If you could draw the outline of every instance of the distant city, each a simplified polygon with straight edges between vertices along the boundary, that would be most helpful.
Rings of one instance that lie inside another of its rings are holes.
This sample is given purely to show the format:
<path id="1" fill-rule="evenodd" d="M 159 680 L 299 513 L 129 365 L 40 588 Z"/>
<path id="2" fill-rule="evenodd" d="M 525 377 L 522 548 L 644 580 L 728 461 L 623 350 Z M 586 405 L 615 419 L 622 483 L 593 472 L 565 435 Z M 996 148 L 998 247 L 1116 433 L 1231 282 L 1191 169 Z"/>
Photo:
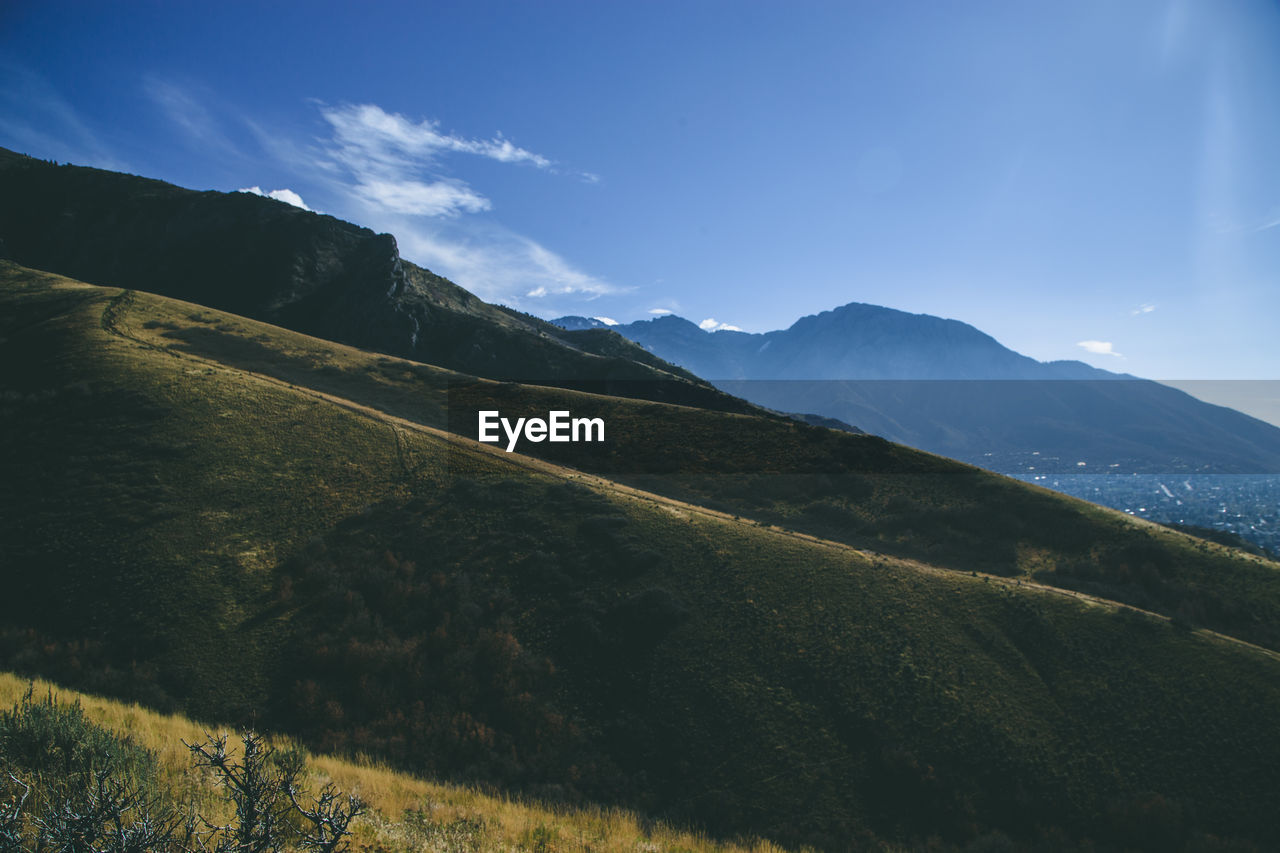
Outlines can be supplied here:
<path id="1" fill-rule="evenodd" d="M 1179 471 L 1164 473 L 1127 473 L 1124 463 L 1109 463 L 1107 473 L 1064 472 L 1061 460 L 1033 454 L 1018 457 L 1007 456 L 999 460 L 987 459 L 983 466 L 1022 480 L 1162 524 L 1192 525 L 1236 535 L 1265 549 L 1272 555 L 1280 555 L 1280 474 L 1210 474 Z M 1079 468 L 1097 470 L 1096 466 L 1080 464 Z"/>

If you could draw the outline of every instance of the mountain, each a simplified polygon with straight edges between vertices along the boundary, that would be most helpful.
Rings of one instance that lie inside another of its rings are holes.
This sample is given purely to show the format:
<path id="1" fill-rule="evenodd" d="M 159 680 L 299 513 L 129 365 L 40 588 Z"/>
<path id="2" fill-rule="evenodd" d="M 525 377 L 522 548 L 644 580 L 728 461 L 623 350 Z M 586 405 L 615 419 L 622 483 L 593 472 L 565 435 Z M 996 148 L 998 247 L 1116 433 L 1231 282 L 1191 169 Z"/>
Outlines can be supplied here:
<path id="1" fill-rule="evenodd" d="M 562 317 L 554 321 L 554 325 L 567 330 L 576 331 L 591 329 L 606 329 L 610 328 L 612 324 L 608 324 L 597 318 L 578 316 L 570 316 Z"/>
<path id="2" fill-rule="evenodd" d="M 857 303 L 851 304 L 799 320 L 787 329 L 758 334 L 729 331 L 708 332 L 674 315 L 610 327 L 656 355 L 713 381 L 719 388 L 775 410 L 814 412 L 915 447 L 1010 473 L 1023 473 L 1032 462 L 1040 472 L 1088 470 L 1138 472 L 1280 473 L 1280 429 L 1230 409 L 1205 403 L 1168 386 L 1072 361 L 1040 362 L 1017 353 L 963 322 Z"/>
<path id="3" fill-rule="evenodd" d="M 985 380 L 1114 379 L 1118 376 L 1075 361 L 1041 363 L 1012 351 L 973 327 L 961 322 L 853 302 L 834 310 L 802 318 L 785 330 L 756 334 L 727 330 L 709 332 L 674 314 L 610 327 L 654 352 L 666 351 L 679 354 L 679 361 L 696 374 L 716 380 L 815 380 L 838 379 L 883 380 Z M 575 324 L 583 318 L 562 318 Z"/>
<path id="4" fill-rule="evenodd" d="M 21 451 L 0 455 L 0 539 L 4 546 L 0 647 L 6 667 L 223 721 L 253 720 L 297 736 L 314 749 L 378 757 L 414 771 L 549 799 L 624 804 L 726 837 L 747 833 L 824 848 L 901 846 L 1151 850 L 1274 847 L 1280 741 L 1272 722 L 1280 705 L 1280 572 L 1272 562 L 885 441 L 785 420 L 481 379 L 304 335 L 203 306 L 133 290 L 96 286 L 0 263 L 0 441 Z M 606 420 L 611 440 L 599 445 L 526 444 L 513 454 L 474 442 L 476 409 L 535 412 L 561 406 Z"/>
<path id="5" fill-rule="evenodd" d="M 0 244 L 9 258 L 22 264 L 108 285 L 128 286 L 226 310 L 313 335 L 498 379 L 543 383 L 736 411 L 752 408 L 618 336 L 600 331 L 568 332 L 532 316 L 486 303 L 453 283 L 401 258 L 394 237 L 250 193 L 196 192 L 151 179 L 71 165 L 58 165 L 0 150 Z"/>

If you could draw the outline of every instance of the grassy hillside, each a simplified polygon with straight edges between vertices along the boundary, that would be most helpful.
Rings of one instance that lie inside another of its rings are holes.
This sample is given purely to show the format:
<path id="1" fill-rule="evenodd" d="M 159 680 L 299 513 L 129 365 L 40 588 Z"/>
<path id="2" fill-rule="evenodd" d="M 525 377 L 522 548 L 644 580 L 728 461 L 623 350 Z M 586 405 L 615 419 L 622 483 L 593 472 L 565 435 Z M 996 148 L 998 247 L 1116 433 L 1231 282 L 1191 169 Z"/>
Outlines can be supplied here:
<path id="1" fill-rule="evenodd" d="M 1167 531 L 1140 529 L 1113 515 L 876 440 L 779 421 L 573 395 L 575 415 L 602 406 L 617 442 L 591 465 L 722 502 L 721 512 L 433 430 L 484 394 L 541 394 L 322 343 L 191 305 L 6 267 L 0 316 L 0 428 L 10 452 L 0 462 L 0 536 L 5 544 L 4 653 L 9 666 L 217 719 L 263 719 L 319 748 L 384 756 L 410 769 L 560 800 L 623 803 L 729 836 L 740 832 L 833 848 L 883 839 L 960 846 L 1010 839 L 1070 850 L 1090 840 L 1117 849 L 1213 849 L 1209 836 L 1280 845 L 1271 816 L 1280 806 L 1280 740 L 1271 721 L 1280 705 L 1280 663 L 1274 654 L 1102 601 L 1032 586 L 1025 573 L 1069 558 L 1053 546 L 1073 529 L 1087 532 L 1087 550 L 1146 546 L 1166 555 L 1200 553 L 1223 572 L 1259 572 L 1262 593 L 1271 565 Z M 974 542 L 953 565 L 864 550 L 736 517 L 736 504 L 763 494 L 767 511 L 817 527 L 865 507 L 870 526 L 861 539 L 927 555 Z M 956 571 L 985 545 L 1019 578 Z M 809 489 L 823 477 L 835 485 L 815 500 Z M 959 510 L 973 515 L 961 525 L 940 524 Z M 699 458 L 708 466 L 698 477 L 682 473 Z M 824 501 L 846 514 L 816 512 Z"/>
<path id="2" fill-rule="evenodd" d="M 396 853 L 425 850 L 524 851 L 596 851 L 600 853 L 677 850 L 698 853 L 705 851 L 775 851 L 779 848 L 766 841 L 752 840 L 739 843 L 714 842 L 702 835 L 681 831 L 619 809 L 575 808 L 524 801 L 409 776 L 367 759 L 358 762 L 322 754 L 308 756 L 312 788 L 332 780 L 342 791 L 358 793 L 370 810 L 352 825 L 353 848 L 364 853 Z M 88 724 L 101 727 L 126 742 L 155 754 L 159 782 L 169 800 L 198 802 L 202 814 L 218 822 L 229 822 L 233 817 L 226 803 L 217 799 L 209 779 L 193 772 L 191 755 L 182 742 L 199 743 L 224 729 L 177 715 L 160 714 L 143 707 L 62 688 L 45 681 L 32 681 L 0 672 L 0 709 L 16 708 L 30 689 L 37 701 L 50 696 L 61 706 L 79 705 Z M 298 746 L 285 738 L 275 738 L 272 745 L 281 750 Z M 23 769 L 8 762 L 11 756 L 0 755 L 9 770 L 23 774 Z M 243 753 L 238 737 L 231 736 L 233 750 Z"/>
<path id="3" fill-rule="evenodd" d="M 114 313 L 114 332 L 146 345 L 340 397 L 418 423 L 474 437 L 478 409 L 533 416 L 557 408 L 607 420 L 605 444 L 521 444 L 520 451 L 692 503 L 866 549 L 953 569 L 1021 578 L 1100 595 L 1280 650 L 1280 567 L 1272 561 L 1190 537 L 1055 493 L 867 436 L 856 436 L 793 422 L 476 379 L 450 371 L 340 346 L 229 315 L 139 294 L 122 299 Z M 647 391 L 632 388 L 631 397 L 652 396 Z"/>

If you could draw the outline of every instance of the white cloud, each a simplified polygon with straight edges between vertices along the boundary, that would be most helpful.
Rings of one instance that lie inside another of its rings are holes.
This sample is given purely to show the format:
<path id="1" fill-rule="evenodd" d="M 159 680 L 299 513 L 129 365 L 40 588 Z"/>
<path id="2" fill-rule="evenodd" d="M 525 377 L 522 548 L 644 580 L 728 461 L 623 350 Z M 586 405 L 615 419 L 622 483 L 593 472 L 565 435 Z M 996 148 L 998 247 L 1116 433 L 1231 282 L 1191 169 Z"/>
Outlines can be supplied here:
<path id="1" fill-rule="evenodd" d="M 304 210 L 311 210 L 297 193 L 287 188 L 283 188 L 267 192 L 268 197 L 284 202 Z"/>
<path id="2" fill-rule="evenodd" d="M 429 216 L 455 216 L 461 211 L 473 213 L 489 210 L 491 206 L 489 200 L 475 193 L 463 181 L 441 180 L 430 183 L 413 180 L 363 180 L 354 187 L 353 192 L 366 202 L 395 213 Z"/>
<path id="3" fill-rule="evenodd" d="M 554 252 L 530 239 L 496 226 L 463 229 L 438 219 L 414 222 L 404 218 L 379 221 L 378 226 L 396 234 L 403 256 L 449 278 L 484 299 L 519 306 L 535 299 L 540 303 L 589 300 L 626 290 L 580 270 Z"/>
<path id="4" fill-rule="evenodd" d="M 1077 346 L 1081 347 L 1091 354 L 1100 355 L 1108 355 L 1118 357 L 1124 357 L 1119 353 L 1114 351 L 1112 342 L 1106 341 L 1088 340 L 1077 342 Z"/>
<path id="5" fill-rule="evenodd" d="M 671 310 L 663 308 L 654 308 L 648 310 L 648 314 L 659 315 L 668 315 L 674 313 Z"/>
<path id="6" fill-rule="evenodd" d="M 596 320 L 608 326 L 614 326 L 619 325 L 618 321 L 608 317 L 602 316 L 596 316 L 591 319 Z"/>
<path id="7" fill-rule="evenodd" d="M 718 321 L 714 318 L 708 318 L 699 323 L 699 328 L 711 332 L 723 330 L 732 331 L 743 331 L 740 327 Z"/>
<path id="8" fill-rule="evenodd" d="M 317 103 L 327 131 L 311 140 L 297 141 L 250 123 L 250 130 L 269 153 L 308 181 L 308 195 L 319 190 L 330 212 L 377 230 L 395 234 L 403 257 L 451 279 L 482 298 L 540 312 L 587 313 L 577 303 L 625 290 L 578 268 L 552 250 L 497 223 L 482 214 L 495 207 L 488 197 L 446 169 L 445 160 L 465 153 L 501 163 L 530 166 L 556 173 L 552 160 L 521 147 L 499 134 L 489 139 L 474 139 L 443 131 L 437 121 L 414 121 L 371 104 L 335 106 Z"/>
<path id="9" fill-rule="evenodd" d="M 600 176 L 592 172 L 560 169 L 550 158 L 516 145 L 498 131 L 491 139 L 470 138 L 441 130 L 439 121 L 424 119 L 416 122 L 398 113 L 390 113 L 375 104 L 333 106 L 321 105 L 321 113 L 332 129 L 335 146 L 331 152 L 334 157 L 355 171 L 378 170 L 400 171 L 410 167 L 432 167 L 446 154 L 469 154 L 505 163 L 530 165 L 555 174 L 571 175 L 588 184 L 600 184 Z"/>
<path id="10" fill-rule="evenodd" d="M 398 113 L 390 113 L 375 104 L 329 106 L 321 104 L 320 113 L 331 129 L 331 136 L 322 142 L 321 169 L 348 173 L 352 180 L 343 189 L 370 210 L 429 217 L 455 217 L 462 213 L 479 213 L 492 209 L 491 201 L 464 181 L 440 174 L 440 160 L 450 154 L 470 154 L 503 163 L 529 165 L 550 171 L 552 160 L 515 144 L 499 133 L 490 139 L 473 139 L 442 131 L 437 121 L 426 119 L 416 122 Z"/>
<path id="11" fill-rule="evenodd" d="M 1144 303 L 1137 308 L 1132 310 L 1130 313 L 1135 316 L 1152 312 L 1157 308 L 1153 303 Z"/>
<path id="12" fill-rule="evenodd" d="M 557 283 L 551 292 L 563 295 L 578 293 L 597 295 L 614 292 L 618 289 L 574 268 L 558 255 L 527 238 L 517 238 L 534 268 Z"/>
<path id="13" fill-rule="evenodd" d="M 507 163 L 526 163 L 545 169 L 552 166 L 550 159 L 513 144 L 499 133 L 492 140 L 470 139 L 440 131 L 438 122 L 426 119 L 416 123 L 398 113 L 388 113 L 377 105 L 365 104 L 321 108 L 322 115 L 332 128 L 339 155 L 358 161 L 389 166 L 405 166 L 409 160 L 432 162 L 442 153 L 451 152 L 472 154 Z"/>
<path id="14" fill-rule="evenodd" d="M 299 194 L 290 189 L 285 188 L 264 192 L 258 185 L 246 188 L 242 188 L 238 191 L 270 198 L 284 202 L 310 212 L 311 208 L 307 206 Z"/>

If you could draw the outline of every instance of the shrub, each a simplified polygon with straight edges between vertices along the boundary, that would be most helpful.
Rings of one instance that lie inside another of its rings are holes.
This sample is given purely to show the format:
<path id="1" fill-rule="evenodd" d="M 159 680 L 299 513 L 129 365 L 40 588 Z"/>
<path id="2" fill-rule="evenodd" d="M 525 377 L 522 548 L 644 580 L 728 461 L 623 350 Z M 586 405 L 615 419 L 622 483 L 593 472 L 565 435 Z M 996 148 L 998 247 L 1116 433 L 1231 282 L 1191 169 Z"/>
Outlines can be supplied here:
<path id="1" fill-rule="evenodd" d="M 366 810 L 363 801 L 326 783 L 314 797 L 302 790 L 307 763 L 301 750 L 277 751 L 256 731 L 243 732 L 243 754 L 238 758 L 227 749 L 227 736 L 210 736 L 207 742 L 187 745 L 197 766 L 208 769 L 236 811 L 234 822 L 219 826 L 196 814 L 191 803 L 181 803 L 161 785 L 155 754 L 87 719 L 79 703 L 59 703 L 52 694 L 34 701 L 30 688 L 20 703 L 0 715 L 0 851 L 92 851 L 106 853 L 271 853 L 285 849 L 337 853 L 346 849 L 351 822 Z"/>
<path id="2" fill-rule="evenodd" d="M 31 778 L 50 784 L 85 785 L 99 772 L 146 787 L 153 786 L 157 773 L 157 761 L 153 753 L 87 719 L 78 701 L 72 704 L 58 703 L 51 692 L 37 701 L 30 688 L 21 701 L 10 710 L 0 713 L 0 760 Z"/>

